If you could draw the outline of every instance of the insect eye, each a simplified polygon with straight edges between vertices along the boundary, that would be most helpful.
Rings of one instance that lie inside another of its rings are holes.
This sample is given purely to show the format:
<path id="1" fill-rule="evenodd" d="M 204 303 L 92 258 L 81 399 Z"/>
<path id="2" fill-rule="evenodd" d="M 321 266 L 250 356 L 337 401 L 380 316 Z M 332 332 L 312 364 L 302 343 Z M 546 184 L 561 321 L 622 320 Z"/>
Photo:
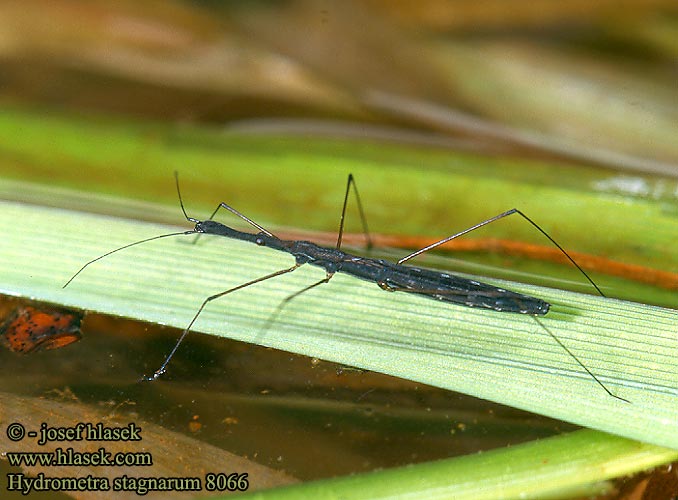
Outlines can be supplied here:
<path id="1" fill-rule="evenodd" d="M 260 246 L 264 246 L 265 245 L 265 241 L 261 238 L 257 238 L 255 241 L 256 244 Z"/>

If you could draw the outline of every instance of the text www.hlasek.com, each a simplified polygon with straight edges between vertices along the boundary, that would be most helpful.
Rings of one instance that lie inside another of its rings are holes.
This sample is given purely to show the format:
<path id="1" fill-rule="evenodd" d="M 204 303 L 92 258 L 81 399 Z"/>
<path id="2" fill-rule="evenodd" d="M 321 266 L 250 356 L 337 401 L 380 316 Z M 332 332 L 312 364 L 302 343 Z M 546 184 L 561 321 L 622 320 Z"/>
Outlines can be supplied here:
<path id="1" fill-rule="evenodd" d="M 152 491 L 199 491 L 203 489 L 210 491 L 245 491 L 249 489 L 248 473 L 207 472 L 200 477 L 148 477 L 125 474 L 115 476 L 106 471 L 101 478 L 91 474 L 68 477 L 39 472 L 34 478 L 22 473 L 5 473 L 5 490 L 17 491 L 27 495 L 33 492 L 102 491 L 132 491 L 142 496 Z M 126 473 L 128 468 L 141 467 L 148 471 L 153 464 L 152 452 L 111 452 L 102 446 L 95 451 L 78 451 L 64 444 L 49 452 L 30 452 L 8 451 L 2 452 L 11 466 L 25 469 L 54 467 L 56 471 L 62 472 L 65 467 L 76 467 L 79 473 L 91 468 L 124 467 Z M 54 427 L 43 421 L 39 431 L 28 430 L 19 422 L 13 422 L 6 426 L 5 433 L 10 442 L 18 443 L 27 438 L 35 438 L 39 447 L 51 442 L 61 443 L 86 441 L 91 442 L 138 442 L 142 440 L 142 428 L 132 422 L 126 426 L 118 427 L 105 426 L 102 422 L 94 423 L 81 422 L 69 427 Z"/>
<path id="2" fill-rule="evenodd" d="M 151 453 L 145 452 L 130 452 L 126 453 L 122 452 L 113 454 L 106 451 L 103 447 L 95 452 L 76 452 L 72 447 L 65 450 L 58 448 L 53 452 L 6 452 L 7 459 L 10 465 L 19 467 L 23 465 L 28 466 L 33 466 L 37 465 L 44 466 L 149 466 L 153 465 L 153 461 Z"/>

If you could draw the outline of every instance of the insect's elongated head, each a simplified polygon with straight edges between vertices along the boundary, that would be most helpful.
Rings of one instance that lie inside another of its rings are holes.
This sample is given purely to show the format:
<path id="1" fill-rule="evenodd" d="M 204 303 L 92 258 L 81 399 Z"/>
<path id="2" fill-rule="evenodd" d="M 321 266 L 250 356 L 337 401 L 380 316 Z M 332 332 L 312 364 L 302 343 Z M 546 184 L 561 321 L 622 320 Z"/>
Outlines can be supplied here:
<path id="1" fill-rule="evenodd" d="M 277 250 L 289 252 L 289 242 L 282 240 L 275 236 L 264 232 L 255 233 L 249 233 L 240 231 L 213 220 L 197 221 L 193 232 L 223 236 L 249 242 L 262 246 Z"/>
<path id="2" fill-rule="evenodd" d="M 212 220 L 206 220 L 202 221 L 197 221 L 193 230 L 198 233 L 209 234 L 221 236 L 257 243 L 258 235 L 250 233 L 239 231 L 216 221 Z"/>

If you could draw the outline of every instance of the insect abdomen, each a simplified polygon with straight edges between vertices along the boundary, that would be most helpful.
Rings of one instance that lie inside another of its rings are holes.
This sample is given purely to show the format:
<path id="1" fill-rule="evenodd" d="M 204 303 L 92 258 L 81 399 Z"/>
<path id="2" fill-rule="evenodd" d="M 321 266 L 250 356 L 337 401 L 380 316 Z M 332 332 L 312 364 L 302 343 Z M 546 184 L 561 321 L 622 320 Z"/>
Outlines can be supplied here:
<path id="1" fill-rule="evenodd" d="M 404 266 L 394 266 L 389 275 L 383 282 L 386 289 L 416 293 L 429 298 L 471 307 L 490 309 L 498 311 L 542 315 L 546 314 L 551 306 L 541 299 L 497 287 L 474 280 L 453 275 L 429 270 Z"/>

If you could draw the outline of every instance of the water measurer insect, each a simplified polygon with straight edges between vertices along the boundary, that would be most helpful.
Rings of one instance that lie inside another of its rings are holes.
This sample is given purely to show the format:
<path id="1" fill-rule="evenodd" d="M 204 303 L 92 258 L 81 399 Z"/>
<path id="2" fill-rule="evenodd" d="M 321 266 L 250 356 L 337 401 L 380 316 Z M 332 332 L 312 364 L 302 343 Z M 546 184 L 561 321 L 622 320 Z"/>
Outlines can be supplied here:
<path id="1" fill-rule="evenodd" d="M 66 283 L 65 288 L 89 265 L 109 255 L 132 246 L 162 238 L 181 235 L 199 235 L 206 234 L 237 239 L 291 254 L 295 261 L 294 265 L 252 280 L 210 296 L 205 299 L 163 363 L 148 380 L 154 380 L 161 376 L 183 340 L 189 332 L 205 307 L 212 301 L 243 288 L 292 272 L 306 264 L 322 268 L 326 274 L 325 278 L 313 283 L 284 299 L 279 308 L 300 295 L 316 287 L 329 282 L 335 273 L 344 273 L 360 279 L 373 282 L 385 291 L 410 293 L 437 300 L 463 306 L 529 315 L 593 378 L 611 397 L 629 402 L 610 391 L 538 318 L 548 313 L 551 304 L 540 299 L 448 273 L 404 265 L 410 259 L 481 227 L 513 214 L 520 215 L 553 243 L 586 278 L 600 294 L 604 296 L 601 290 L 586 273 L 553 238 L 522 212 L 514 208 L 409 254 L 395 263 L 384 260 L 358 256 L 341 251 L 341 245 L 348 197 L 352 186 L 355 194 L 364 231 L 370 246 L 369 234 L 359 195 L 352 175 L 348 176 L 337 240 L 336 248 L 326 248 L 308 241 L 296 240 L 283 240 L 224 202 L 220 203 L 208 219 L 202 220 L 187 216 L 179 188 L 178 177 L 175 172 L 176 187 L 184 218 L 195 225 L 192 230 L 161 235 L 128 244 L 100 256 L 84 264 Z M 254 233 L 240 231 L 213 220 L 218 211 L 222 208 L 237 216 L 259 231 Z"/>

